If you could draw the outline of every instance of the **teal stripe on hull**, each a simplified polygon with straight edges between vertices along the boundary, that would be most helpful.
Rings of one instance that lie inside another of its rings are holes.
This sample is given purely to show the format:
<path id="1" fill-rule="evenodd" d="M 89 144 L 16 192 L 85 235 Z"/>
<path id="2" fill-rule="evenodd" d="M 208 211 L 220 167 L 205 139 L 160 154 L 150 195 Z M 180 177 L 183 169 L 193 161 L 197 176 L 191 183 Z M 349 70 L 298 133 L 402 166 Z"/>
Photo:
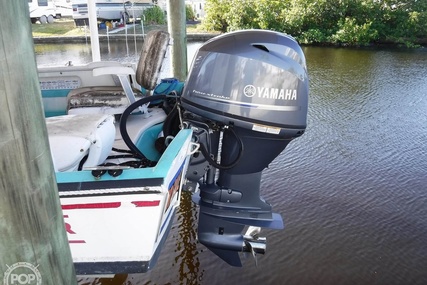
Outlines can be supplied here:
<path id="1" fill-rule="evenodd" d="M 57 89 L 53 90 L 41 90 L 42 98 L 50 98 L 61 97 L 59 98 L 67 97 L 68 93 L 73 89 Z"/>
<path id="2" fill-rule="evenodd" d="M 171 165 L 181 149 L 192 135 L 192 130 L 185 129 L 180 131 L 163 154 L 155 167 L 150 168 L 130 169 L 126 170 L 118 177 L 113 177 L 109 175 L 104 175 L 98 179 L 93 176 L 90 171 L 57 172 L 56 175 L 57 183 L 87 182 L 99 181 L 122 180 L 138 179 L 145 178 L 143 179 L 163 178 L 167 175 Z"/>
<path id="3" fill-rule="evenodd" d="M 45 111 L 45 116 L 46 118 L 51 117 L 66 115 L 67 113 L 64 111 L 47 111 L 46 113 Z"/>

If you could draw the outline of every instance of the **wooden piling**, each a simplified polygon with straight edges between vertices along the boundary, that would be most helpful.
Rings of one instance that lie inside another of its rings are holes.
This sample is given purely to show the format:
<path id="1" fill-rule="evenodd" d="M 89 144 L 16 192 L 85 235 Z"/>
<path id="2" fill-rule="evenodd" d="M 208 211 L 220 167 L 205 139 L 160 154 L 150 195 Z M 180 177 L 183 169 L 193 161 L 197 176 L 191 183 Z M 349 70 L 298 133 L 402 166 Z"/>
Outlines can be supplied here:
<path id="1" fill-rule="evenodd" d="M 49 147 L 40 91 L 27 1 L 18 1 L 0 0 L 1 5 L 0 14 L 1 23 L 0 28 L 0 280 L 5 284 L 77 284 L 58 194 Z"/>
<path id="2" fill-rule="evenodd" d="M 187 72 L 187 44 L 186 25 L 186 21 L 185 0 L 167 0 L 168 30 L 171 36 L 173 43 L 171 50 L 172 60 L 171 60 L 173 76 L 174 77 L 182 81 L 186 80 Z"/>

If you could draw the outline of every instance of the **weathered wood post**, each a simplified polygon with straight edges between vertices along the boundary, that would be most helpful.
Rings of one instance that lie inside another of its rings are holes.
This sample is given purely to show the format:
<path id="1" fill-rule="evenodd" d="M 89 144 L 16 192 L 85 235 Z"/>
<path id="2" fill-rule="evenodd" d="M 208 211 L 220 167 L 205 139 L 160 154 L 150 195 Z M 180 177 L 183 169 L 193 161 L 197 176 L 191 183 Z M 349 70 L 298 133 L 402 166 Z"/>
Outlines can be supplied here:
<path id="1" fill-rule="evenodd" d="M 58 194 L 48 142 L 38 79 L 27 1 L 18 1 L 0 0 L 1 5 L 0 14 L 2 21 L 0 28 L 0 284 L 77 284 Z"/>
<path id="2" fill-rule="evenodd" d="M 172 55 L 172 60 L 171 60 L 173 76 L 182 81 L 186 80 L 187 72 L 187 44 L 186 25 L 186 21 L 185 0 L 167 0 L 168 30 L 171 36 L 173 43 L 171 51 Z"/>

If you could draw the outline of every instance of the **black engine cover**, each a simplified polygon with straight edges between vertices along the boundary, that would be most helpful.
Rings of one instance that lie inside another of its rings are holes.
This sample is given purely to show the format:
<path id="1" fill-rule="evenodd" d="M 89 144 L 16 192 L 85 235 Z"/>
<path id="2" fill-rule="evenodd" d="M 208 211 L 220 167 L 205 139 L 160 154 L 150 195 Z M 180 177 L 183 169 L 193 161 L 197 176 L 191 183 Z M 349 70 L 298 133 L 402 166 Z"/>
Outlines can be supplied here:
<path id="1" fill-rule="evenodd" d="M 202 116 L 226 124 L 230 124 L 257 132 L 278 135 L 282 137 L 297 137 L 305 130 L 308 102 L 308 78 L 304 54 L 295 40 L 290 36 L 272 31 L 258 30 L 246 30 L 227 34 L 217 37 L 203 45 L 196 54 L 181 98 L 184 108 Z"/>

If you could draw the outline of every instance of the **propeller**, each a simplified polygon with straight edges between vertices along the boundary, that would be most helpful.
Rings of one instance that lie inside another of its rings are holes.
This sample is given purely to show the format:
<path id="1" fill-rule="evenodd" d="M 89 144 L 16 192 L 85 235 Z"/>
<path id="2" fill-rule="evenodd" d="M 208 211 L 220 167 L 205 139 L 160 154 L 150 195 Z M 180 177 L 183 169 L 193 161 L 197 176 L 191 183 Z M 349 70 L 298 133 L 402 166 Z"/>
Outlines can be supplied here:
<path id="1" fill-rule="evenodd" d="M 243 251 L 247 252 L 251 252 L 253 257 L 254 257 L 255 263 L 256 267 L 257 265 L 257 254 L 265 254 L 266 250 L 266 238 L 264 237 L 259 237 L 259 233 L 261 232 L 261 227 L 249 226 L 244 236 L 243 237 L 244 242 Z"/>

